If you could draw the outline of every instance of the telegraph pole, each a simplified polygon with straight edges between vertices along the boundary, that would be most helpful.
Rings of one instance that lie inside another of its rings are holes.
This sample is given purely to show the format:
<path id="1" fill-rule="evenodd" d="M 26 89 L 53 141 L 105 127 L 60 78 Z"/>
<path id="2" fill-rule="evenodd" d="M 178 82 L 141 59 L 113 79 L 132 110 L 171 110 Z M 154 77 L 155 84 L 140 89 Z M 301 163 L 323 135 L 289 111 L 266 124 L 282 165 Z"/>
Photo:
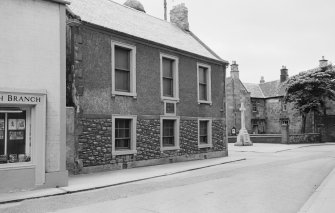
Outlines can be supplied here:
<path id="1" fill-rule="evenodd" d="M 168 1 L 164 0 L 164 20 L 167 20 L 167 2 Z"/>

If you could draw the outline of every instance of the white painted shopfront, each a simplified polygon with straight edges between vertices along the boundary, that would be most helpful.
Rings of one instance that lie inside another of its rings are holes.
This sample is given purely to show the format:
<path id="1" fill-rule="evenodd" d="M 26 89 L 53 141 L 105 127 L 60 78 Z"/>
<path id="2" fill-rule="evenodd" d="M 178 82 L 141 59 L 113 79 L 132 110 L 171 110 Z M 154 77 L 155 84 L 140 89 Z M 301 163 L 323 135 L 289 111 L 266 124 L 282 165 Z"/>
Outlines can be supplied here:
<path id="1" fill-rule="evenodd" d="M 0 0 L 0 24 L 1 28 L 0 39 L 0 124 L 0 193 L 44 187 L 66 186 L 68 176 L 65 165 L 66 146 L 65 129 L 66 124 L 65 93 L 65 59 L 66 55 L 65 48 L 65 2 L 61 0 Z"/>

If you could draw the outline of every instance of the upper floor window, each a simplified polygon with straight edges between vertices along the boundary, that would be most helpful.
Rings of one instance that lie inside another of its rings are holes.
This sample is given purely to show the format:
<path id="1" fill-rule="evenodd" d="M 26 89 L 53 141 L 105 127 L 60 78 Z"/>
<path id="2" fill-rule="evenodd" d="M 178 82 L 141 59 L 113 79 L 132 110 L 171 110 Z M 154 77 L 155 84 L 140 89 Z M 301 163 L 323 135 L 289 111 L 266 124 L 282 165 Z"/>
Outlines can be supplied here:
<path id="1" fill-rule="evenodd" d="M 282 109 L 283 111 L 287 111 L 287 104 L 284 103 L 282 106 Z"/>
<path id="2" fill-rule="evenodd" d="M 117 95 L 136 96 L 136 47 L 129 45 L 117 42 L 112 42 L 112 95 Z"/>
<path id="3" fill-rule="evenodd" d="M 170 56 L 165 54 L 161 54 L 160 57 L 160 63 L 161 83 L 161 97 L 162 99 L 173 100 L 179 100 L 179 90 L 178 69 L 178 58 L 173 56 Z"/>
<path id="4" fill-rule="evenodd" d="M 197 65 L 197 69 L 198 87 L 198 102 L 201 103 L 207 103 L 211 104 L 211 70 L 210 66 L 203 64 L 198 63 Z"/>
<path id="5" fill-rule="evenodd" d="M 252 101 L 252 110 L 253 112 L 257 112 L 257 102 L 256 101 Z"/>

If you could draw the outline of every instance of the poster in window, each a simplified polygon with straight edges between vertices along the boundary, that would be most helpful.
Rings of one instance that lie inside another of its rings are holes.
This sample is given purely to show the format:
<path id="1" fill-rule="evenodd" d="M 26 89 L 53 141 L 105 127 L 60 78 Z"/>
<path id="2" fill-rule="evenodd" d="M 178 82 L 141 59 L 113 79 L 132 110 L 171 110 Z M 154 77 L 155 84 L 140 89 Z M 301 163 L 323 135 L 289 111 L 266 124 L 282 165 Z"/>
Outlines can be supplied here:
<path id="1" fill-rule="evenodd" d="M 17 129 L 20 130 L 24 130 L 25 128 L 25 119 L 17 119 Z"/>
<path id="2" fill-rule="evenodd" d="M 3 140 L 4 138 L 4 131 L 0 130 L 0 140 Z"/>
<path id="3" fill-rule="evenodd" d="M 8 119 L 8 129 L 11 130 L 16 130 L 17 128 L 17 119 Z"/>
<path id="4" fill-rule="evenodd" d="M 23 140 L 24 138 L 24 131 L 17 131 L 16 134 L 16 140 Z"/>
<path id="5" fill-rule="evenodd" d="M 5 125 L 5 121 L 2 119 L 0 119 L 0 130 L 4 130 Z"/>
<path id="6" fill-rule="evenodd" d="M 12 131 L 9 131 L 9 140 L 16 140 L 17 139 L 17 135 L 16 132 Z"/>

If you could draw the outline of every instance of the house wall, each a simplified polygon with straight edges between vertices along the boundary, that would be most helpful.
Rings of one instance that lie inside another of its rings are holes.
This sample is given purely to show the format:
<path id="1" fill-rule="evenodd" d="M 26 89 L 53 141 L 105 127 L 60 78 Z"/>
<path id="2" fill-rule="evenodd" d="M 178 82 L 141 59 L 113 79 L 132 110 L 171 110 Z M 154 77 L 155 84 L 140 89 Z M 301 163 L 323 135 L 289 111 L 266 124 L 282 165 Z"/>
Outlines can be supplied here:
<path id="1" fill-rule="evenodd" d="M 42 169 L 36 173 L 43 172 L 44 179 L 38 181 L 38 185 L 43 186 L 63 186 L 67 184 L 67 174 L 65 166 L 65 6 L 53 2 L 38 0 L 0 0 L 0 24 L 1 28 L 0 39 L 0 68 L 1 72 L 0 85 L 4 88 L 10 88 L 14 91 L 19 90 L 24 93 L 24 91 L 46 91 L 47 96 L 46 113 L 46 130 L 40 129 L 40 132 L 45 132 L 45 138 L 39 146 L 45 146 L 45 156 L 36 162 Z M 29 188 L 36 186 L 30 184 L 35 182 L 29 180 L 26 186 L 21 185 L 22 188 Z M 0 177 L 7 177 L 2 182 L 8 180 L 10 184 L 12 176 L 8 175 Z M 15 176 L 16 178 L 26 179 L 25 175 Z M 31 176 L 31 170 L 28 170 L 29 176 Z M 22 183 L 27 182 L 22 179 Z"/>
<path id="2" fill-rule="evenodd" d="M 241 113 L 239 109 L 240 109 L 241 105 L 241 99 L 244 99 L 244 104 L 246 109 L 245 114 L 246 128 L 250 133 L 251 131 L 251 119 L 252 115 L 251 108 L 251 104 L 250 93 L 248 93 L 243 85 L 239 79 L 227 78 L 226 83 L 226 90 L 227 112 L 227 125 L 228 135 L 231 135 L 231 130 L 234 126 L 238 132 L 241 128 Z"/>
<path id="3" fill-rule="evenodd" d="M 188 155 L 196 155 L 204 152 L 213 153 L 220 152 L 225 155 L 226 147 L 225 124 L 225 101 L 224 90 L 225 66 L 216 64 L 201 58 L 192 58 L 164 48 L 147 44 L 131 38 L 122 37 L 111 32 L 98 30 L 91 26 L 82 25 L 71 30 L 75 33 L 72 43 L 75 47 L 73 57 L 75 75 L 74 80 L 78 100 L 76 120 L 76 134 L 78 146 L 78 160 L 83 166 L 83 172 L 88 171 L 87 167 L 98 167 L 102 169 L 115 169 L 136 166 L 140 161 L 151 160 Z M 160 52 L 179 57 L 179 96 L 180 100 L 176 105 L 176 116 L 180 116 L 180 149 L 171 151 L 160 151 L 160 116 L 164 114 L 164 103 L 161 99 L 160 88 Z M 117 96 L 112 97 L 111 56 L 111 41 L 116 41 L 136 46 L 136 79 L 137 97 Z M 137 115 L 137 155 L 130 155 L 115 156 L 111 155 L 112 147 L 112 118 L 114 114 L 127 115 Z M 212 81 L 212 105 L 206 104 L 197 104 L 197 62 L 211 65 Z M 213 118 L 213 148 L 198 149 L 197 122 L 198 117 L 208 117 Z"/>

